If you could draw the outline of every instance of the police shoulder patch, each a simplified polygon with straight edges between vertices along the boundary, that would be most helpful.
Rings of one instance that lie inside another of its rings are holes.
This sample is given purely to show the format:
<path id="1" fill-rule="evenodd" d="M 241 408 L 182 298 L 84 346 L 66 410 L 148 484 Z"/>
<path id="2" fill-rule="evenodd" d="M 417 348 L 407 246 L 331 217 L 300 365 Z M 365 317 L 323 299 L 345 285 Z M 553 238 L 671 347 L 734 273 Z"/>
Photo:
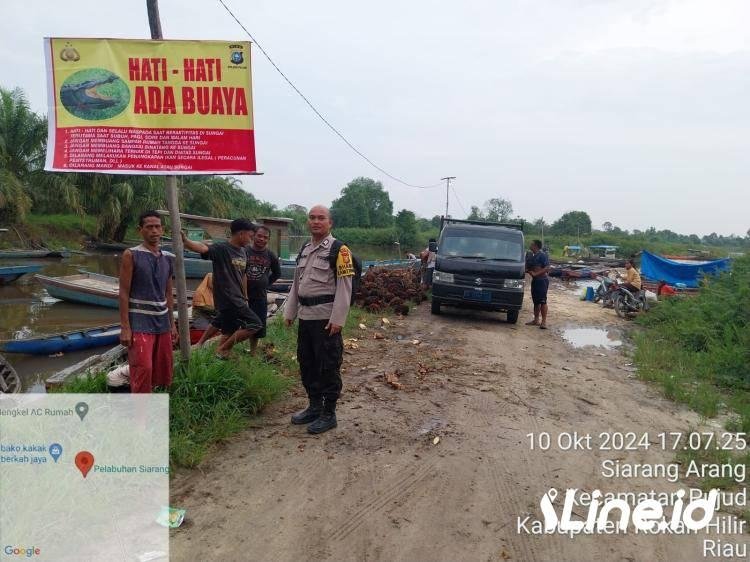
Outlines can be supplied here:
<path id="1" fill-rule="evenodd" d="M 355 272 L 351 253 L 346 245 L 342 245 L 339 250 L 336 263 L 336 273 L 337 277 L 354 276 Z"/>

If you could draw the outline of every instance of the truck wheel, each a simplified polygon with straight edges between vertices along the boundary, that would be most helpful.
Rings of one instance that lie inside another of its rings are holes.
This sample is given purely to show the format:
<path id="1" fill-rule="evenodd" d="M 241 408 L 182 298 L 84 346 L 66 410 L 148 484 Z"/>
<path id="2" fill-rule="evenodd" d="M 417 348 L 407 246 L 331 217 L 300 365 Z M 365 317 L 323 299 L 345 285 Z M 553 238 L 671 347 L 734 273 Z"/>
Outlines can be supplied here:
<path id="1" fill-rule="evenodd" d="M 440 314 L 441 305 L 440 301 L 433 296 L 432 298 L 431 305 L 431 313 L 436 315 Z"/>
<path id="2" fill-rule="evenodd" d="M 509 310 L 507 313 L 507 322 L 511 324 L 516 324 L 519 316 L 519 311 L 517 310 Z"/>

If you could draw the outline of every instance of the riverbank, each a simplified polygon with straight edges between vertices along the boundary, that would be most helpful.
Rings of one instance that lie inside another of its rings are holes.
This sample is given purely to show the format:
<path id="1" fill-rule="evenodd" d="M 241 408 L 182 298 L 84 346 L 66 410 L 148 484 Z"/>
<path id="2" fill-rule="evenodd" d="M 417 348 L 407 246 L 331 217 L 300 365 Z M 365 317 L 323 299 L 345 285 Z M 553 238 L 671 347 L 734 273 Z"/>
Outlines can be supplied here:
<path id="1" fill-rule="evenodd" d="M 0 237 L 0 249 L 9 248 L 44 247 L 52 249 L 72 249 L 79 250 L 84 248 L 86 239 L 92 237 L 96 230 L 96 217 L 86 216 L 82 217 L 72 214 L 41 215 L 29 214 L 24 223 L 13 225 L 8 232 Z"/>

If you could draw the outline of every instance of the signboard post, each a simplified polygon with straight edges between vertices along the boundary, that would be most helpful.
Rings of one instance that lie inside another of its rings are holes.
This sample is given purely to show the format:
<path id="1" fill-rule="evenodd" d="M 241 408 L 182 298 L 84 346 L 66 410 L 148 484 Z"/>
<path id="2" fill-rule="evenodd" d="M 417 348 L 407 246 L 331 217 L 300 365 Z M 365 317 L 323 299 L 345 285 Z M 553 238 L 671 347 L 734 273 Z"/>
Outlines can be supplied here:
<path id="1" fill-rule="evenodd" d="M 175 270 L 181 353 L 184 360 L 189 358 L 189 322 L 176 174 L 256 174 L 249 42 L 197 41 L 163 41 L 157 0 L 146 0 L 152 40 L 45 38 L 48 81 L 49 117 L 46 171 L 107 173 L 137 175 L 165 175 L 168 208 L 170 213 L 173 249 L 176 256 Z"/>

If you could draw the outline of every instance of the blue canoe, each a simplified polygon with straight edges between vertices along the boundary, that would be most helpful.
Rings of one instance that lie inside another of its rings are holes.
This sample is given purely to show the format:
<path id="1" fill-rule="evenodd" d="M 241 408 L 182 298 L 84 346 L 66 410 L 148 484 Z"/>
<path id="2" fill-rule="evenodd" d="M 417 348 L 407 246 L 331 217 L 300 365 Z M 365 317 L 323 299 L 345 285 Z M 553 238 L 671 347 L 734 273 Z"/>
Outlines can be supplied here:
<path id="1" fill-rule="evenodd" d="M 8 284 L 13 282 L 23 275 L 35 273 L 41 270 L 43 266 L 39 265 L 20 265 L 18 266 L 14 266 L 0 267 L 0 285 Z"/>
<path id="2" fill-rule="evenodd" d="M 76 330 L 62 333 L 46 335 L 25 339 L 0 341 L 0 351 L 7 353 L 18 353 L 36 355 L 48 355 L 57 353 L 83 350 L 103 346 L 110 346 L 115 345 L 119 342 L 120 330 L 120 324 L 109 325 L 80 330 Z"/>

